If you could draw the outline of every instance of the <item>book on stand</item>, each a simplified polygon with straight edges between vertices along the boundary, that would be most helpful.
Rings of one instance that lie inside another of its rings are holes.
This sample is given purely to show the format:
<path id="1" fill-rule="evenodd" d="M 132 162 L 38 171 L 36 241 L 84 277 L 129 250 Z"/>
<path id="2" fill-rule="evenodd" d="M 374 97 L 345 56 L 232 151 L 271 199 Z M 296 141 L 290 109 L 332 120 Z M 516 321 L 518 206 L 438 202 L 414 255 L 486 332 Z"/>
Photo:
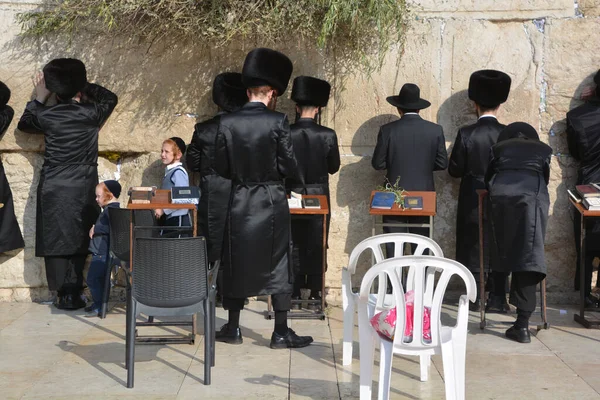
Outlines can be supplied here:
<path id="1" fill-rule="evenodd" d="M 303 198 L 302 200 L 302 204 L 304 208 L 311 209 L 320 209 L 321 205 L 319 199 L 315 198 Z"/>
<path id="2" fill-rule="evenodd" d="M 600 209 L 600 198 L 596 197 L 593 197 L 589 198 L 584 198 L 583 201 L 583 206 L 587 209 L 591 211 L 599 211 Z"/>
<path id="3" fill-rule="evenodd" d="M 391 209 L 395 201 L 395 194 L 388 192 L 376 192 L 373 197 L 371 205 L 371 208 L 376 209 Z"/>
<path id="4" fill-rule="evenodd" d="M 586 185 L 576 185 L 576 190 L 579 195 L 583 198 L 598 197 L 600 197 L 600 189 L 593 184 L 588 184 Z"/>
<path id="5" fill-rule="evenodd" d="M 418 210 L 422 210 L 423 208 L 423 198 L 420 196 L 405 196 L 404 199 L 404 207 L 405 209 Z"/>
<path id="6" fill-rule="evenodd" d="M 153 197 L 155 195 L 156 187 L 141 187 L 130 187 L 128 193 L 130 197 L 131 204 L 150 204 Z"/>
<path id="7" fill-rule="evenodd" d="M 187 187 L 171 187 L 171 200 L 173 204 L 193 204 L 197 205 L 199 203 L 200 193 L 199 188 L 195 186 L 191 186 Z"/>

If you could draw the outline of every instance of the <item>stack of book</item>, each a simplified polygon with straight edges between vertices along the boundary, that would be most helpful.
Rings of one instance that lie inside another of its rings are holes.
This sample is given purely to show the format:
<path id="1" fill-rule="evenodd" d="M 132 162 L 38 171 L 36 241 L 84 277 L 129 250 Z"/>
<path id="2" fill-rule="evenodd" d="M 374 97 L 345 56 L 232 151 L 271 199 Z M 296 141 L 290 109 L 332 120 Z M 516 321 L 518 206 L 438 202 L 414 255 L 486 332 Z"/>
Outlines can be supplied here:
<path id="1" fill-rule="evenodd" d="M 592 183 L 587 185 L 577 185 L 576 188 L 577 193 L 580 195 L 584 207 L 589 210 L 596 211 L 600 210 L 600 185 Z"/>
<path id="2" fill-rule="evenodd" d="M 152 187 L 130 187 L 128 193 L 130 197 L 131 204 L 150 204 L 152 199 L 155 194 L 156 187 Z"/>

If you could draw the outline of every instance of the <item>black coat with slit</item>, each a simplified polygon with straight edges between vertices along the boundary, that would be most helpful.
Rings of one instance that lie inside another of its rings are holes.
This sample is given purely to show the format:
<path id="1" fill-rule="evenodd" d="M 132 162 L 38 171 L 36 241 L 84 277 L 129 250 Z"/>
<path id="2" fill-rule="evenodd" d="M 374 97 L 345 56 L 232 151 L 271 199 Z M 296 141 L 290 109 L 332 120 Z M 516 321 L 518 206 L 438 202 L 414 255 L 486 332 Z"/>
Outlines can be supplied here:
<path id="1" fill-rule="evenodd" d="M 283 179 L 296 176 L 297 170 L 288 120 L 285 114 L 269 110 L 262 102 L 249 102 L 240 109 L 221 117 L 216 140 L 215 169 L 222 176 L 232 181 L 232 186 L 224 237 L 223 260 L 223 297 L 242 298 L 259 295 L 287 294 L 292 292 L 293 276 L 291 257 L 290 215 Z"/>
<path id="2" fill-rule="evenodd" d="M 231 181 L 217 174 L 214 167 L 215 161 L 215 142 L 220 119 L 223 112 L 208 120 L 196 124 L 191 143 L 186 150 L 186 159 L 187 167 L 192 171 L 200 173 L 200 183 L 201 195 L 198 210 L 198 234 L 204 236 L 207 240 L 207 248 L 209 259 L 212 263 L 221 259 L 222 251 L 223 237 L 229 203 L 231 188 Z"/>
<path id="3" fill-rule="evenodd" d="M 496 271 L 505 272 L 537 272 L 546 275 L 546 266 L 544 252 L 544 241 L 549 209 L 549 195 L 547 187 L 549 181 L 550 165 L 552 150 L 549 146 L 535 139 L 518 137 L 500 141 L 492 147 L 490 162 L 486 176 L 486 184 L 489 192 L 492 239 L 491 248 L 491 268 Z"/>
<path id="4" fill-rule="evenodd" d="M 98 183 L 97 161 L 98 157 L 98 134 L 101 127 L 111 114 L 118 102 L 117 95 L 98 85 L 88 84 L 83 94 L 82 102 L 67 101 L 49 107 L 34 100 L 28 103 L 18 125 L 18 129 L 25 132 L 44 135 L 45 145 L 44 160 L 37 192 L 36 225 L 36 256 L 64 256 L 88 253 L 89 239 L 89 230 L 96 220 L 100 211 L 95 199 L 95 188 Z"/>
<path id="5" fill-rule="evenodd" d="M 20 228 L 15 215 L 13 197 L 5 172 L 1 157 L 0 160 L 0 253 L 25 247 L 24 242 Z M 0 107 L 0 140 L 8 128 L 14 116 L 14 110 L 9 106 Z"/>
<path id="6" fill-rule="evenodd" d="M 325 195 L 331 208 L 329 185 L 329 175 L 338 172 L 340 165 L 340 156 L 336 132 L 318 124 L 314 120 L 307 118 L 301 118 L 290 127 L 295 157 L 298 165 L 298 172 L 303 180 L 293 179 L 286 180 L 287 190 L 299 193 L 313 195 Z M 299 273 L 308 274 L 321 274 L 323 264 L 323 225 L 322 216 L 294 215 L 292 219 L 292 235 L 294 246 L 294 250 L 298 255 L 298 262 L 297 269 Z M 327 216 L 327 233 L 328 235 L 331 212 Z"/>
<path id="7" fill-rule="evenodd" d="M 464 265 L 473 272 L 478 272 L 480 264 L 479 243 L 479 198 L 477 190 L 486 188 L 484 179 L 488 167 L 491 147 L 495 144 L 501 131 L 506 125 L 500 124 L 495 117 L 482 117 L 474 124 L 463 127 L 459 129 L 449 161 L 448 172 L 453 177 L 461 179 L 458 201 L 456 224 L 456 260 Z M 489 259 L 487 252 L 484 258 L 484 268 L 488 267 Z M 486 235 L 484 233 L 484 249 L 488 248 Z M 484 226 L 487 226 L 486 217 L 484 212 Z"/>

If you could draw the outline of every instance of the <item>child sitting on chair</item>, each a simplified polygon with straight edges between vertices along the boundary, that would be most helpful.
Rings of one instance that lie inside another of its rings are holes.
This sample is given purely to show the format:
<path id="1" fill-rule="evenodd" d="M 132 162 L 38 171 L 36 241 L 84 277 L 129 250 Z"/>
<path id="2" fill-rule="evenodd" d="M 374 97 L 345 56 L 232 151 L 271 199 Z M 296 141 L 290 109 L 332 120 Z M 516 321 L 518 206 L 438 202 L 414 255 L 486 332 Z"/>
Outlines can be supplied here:
<path id="1" fill-rule="evenodd" d="M 108 208 L 119 208 L 120 205 L 117 199 L 121 192 L 121 186 L 116 180 L 108 180 L 98 184 L 95 189 L 96 201 L 103 210 L 96 222 L 91 228 L 89 234 L 91 239 L 89 249 L 92 254 L 92 259 L 87 276 L 87 284 L 92 296 L 93 300 L 92 304 L 85 308 L 86 313 L 86 317 L 93 317 L 98 316 L 101 310 L 107 269 L 107 261 L 109 250 L 109 223 Z"/>
<path id="2" fill-rule="evenodd" d="M 184 154 L 186 149 L 185 141 L 178 137 L 173 137 L 164 141 L 162 145 L 161 156 L 162 163 L 166 165 L 165 174 L 162 182 L 161 189 L 169 190 L 175 187 L 189 187 L 189 178 L 187 172 L 180 161 Z M 157 209 L 155 212 L 157 218 L 166 216 L 162 225 L 166 226 L 181 227 L 191 227 L 191 218 L 187 209 Z M 165 230 L 161 232 L 161 236 L 174 236 L 183 237 L 189 235 L 180 234 L 175 231 Z"/>

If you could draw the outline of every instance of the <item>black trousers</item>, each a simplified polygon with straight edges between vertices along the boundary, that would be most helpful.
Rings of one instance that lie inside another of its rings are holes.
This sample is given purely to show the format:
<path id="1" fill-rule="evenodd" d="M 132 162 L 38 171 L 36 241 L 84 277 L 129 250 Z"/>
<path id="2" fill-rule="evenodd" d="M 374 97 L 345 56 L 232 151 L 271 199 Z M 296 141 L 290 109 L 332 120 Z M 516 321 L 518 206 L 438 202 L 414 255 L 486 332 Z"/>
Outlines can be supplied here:
<path id="1" fill-rule="evenodd" d="M 50 256 L 44 257 L 45 262 L 46 274 L 49 290 L 58 291 L 58 296 L 62 296 L 70 294 L 79 295 L 83 287 L 83 271 L 87 255 L 72 255 L 70 256 Z"/>
<path id="2" fill-rule="evenodd" d="M 190 215 L 188 213 L 187 215 L 172 217 L 164 219 L 163 226 L 180 227 L 192 227 Z M 185 230 L 161 230 L 161 237 L 173 238 L 177 238 L 192 237 L 191 228 L 189 231 Z"/>
<path id="3" fill-rule="evenodd" d="M 276 294 L 271 296 L 273 309 L 275 311 L 289 311 L 291 308 L 291 301 L 292 293 L 288 294 Z M 245 298 L 233 298 L 223 297 L 223 308 L 226 310 L 235 311 L 239 311 L 244 309 Z"/>
<path id="4" fill-rule="evenodd" d="M 537 303 L 536 298 L 537 285 L 544 279 L 544 275 L 536 272 L 513 272 L 511 282 L 510 288 L 509 303 L 513 305 L 519 310 L 530 312 L 534 311 Z M 505 295 L 505 283 L 508 273 L 493 271 L 493 293 L 496 295 Z"/>
<path id="5" fill-rule="evenodd" d="M 411 223 L 418 224 L 429 223 L 429 217 L 415 217 L 393 216 L 382 216 L 382 223 Z M 383 233 L 411 233 L 429 237 L 429 228 L 418 228 L 396 227 L 389 227 L 383 226 Z M 386 254 L 387 258 L 393 258 L 395 253 L 394 244 L 386 244 Z M 412 252 L 414 252 L 416 246 L 412 245 Z M 403 249 L 399 250 L 403 252 Z"/>

